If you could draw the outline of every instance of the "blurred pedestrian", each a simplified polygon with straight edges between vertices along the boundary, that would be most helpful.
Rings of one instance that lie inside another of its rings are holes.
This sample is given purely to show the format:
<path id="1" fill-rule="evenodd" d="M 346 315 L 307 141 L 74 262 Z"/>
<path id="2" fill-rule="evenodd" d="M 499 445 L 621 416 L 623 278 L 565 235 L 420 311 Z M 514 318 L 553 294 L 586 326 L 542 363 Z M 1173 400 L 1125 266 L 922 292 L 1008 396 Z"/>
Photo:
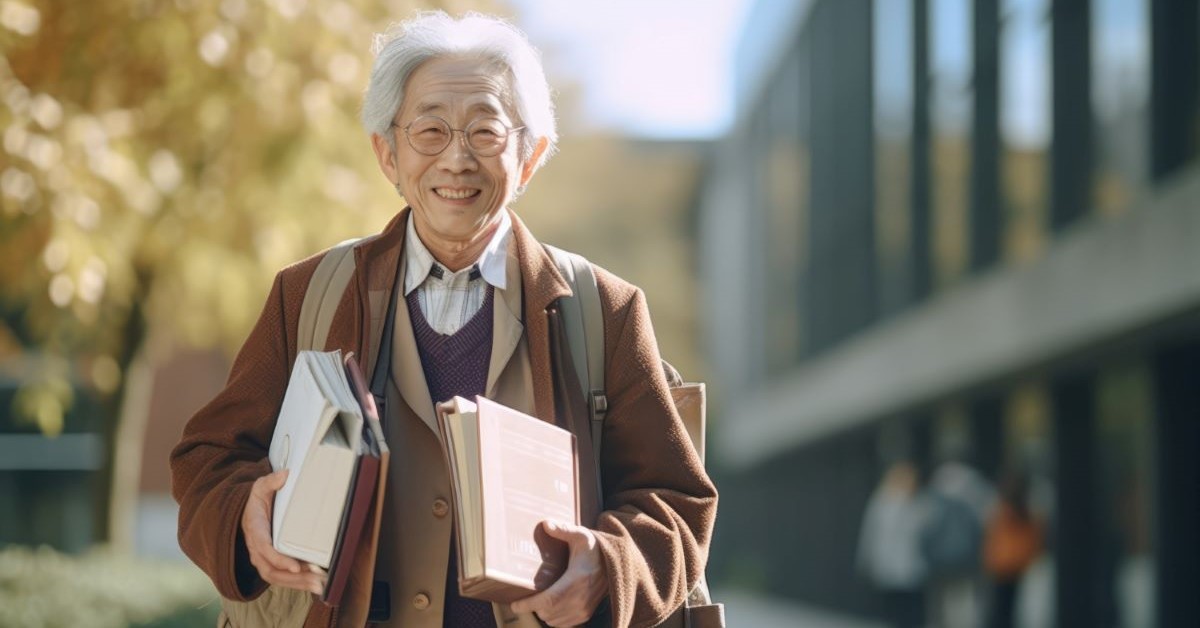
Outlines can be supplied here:
<path id="1" fill-rule="evenodd" d="M 984 527 L 994 500 L 994 491 L 990 483 L 977 471 L 959 460 L 949 459 L 937 467 L 931 477 L 927 491 L 928 512 L 921 534 L 921 549 L 929 568 L 930 584 L 928 609 L 931 625 L 943 628 L 970 628 L 980 625 L 980 560 Z"/>
<path id="2" fill-rule="evenodd" d="M 983 552 L 984 568 L 993 585 L 987 621 L 987 628 L 1011 628 L 1014 624 L 1017 591 L 1023 575 L 1041 554 L 1043 543 L 1043 527 L 1030 508 L 1028 482 L 1022 474 L 1010 473 L 1000 483 L 999 498 L 987 524 Z"/>
<path id="3" fill-rule="evenodd" d="M 927 572 L 925 561 L 921 555 L 919 544 L 924 517 L 924 510 L 919 490 L 917 470 L 910 462 L 903 461 L 894 464 L 886 471 L 879 485 L 869 499 L 861 528 L 858 555 L 858 568 L 882 594 L 888 621 L 897 628 L 917 628 L 924 625 L 924 606 L 923 593 Z"/>

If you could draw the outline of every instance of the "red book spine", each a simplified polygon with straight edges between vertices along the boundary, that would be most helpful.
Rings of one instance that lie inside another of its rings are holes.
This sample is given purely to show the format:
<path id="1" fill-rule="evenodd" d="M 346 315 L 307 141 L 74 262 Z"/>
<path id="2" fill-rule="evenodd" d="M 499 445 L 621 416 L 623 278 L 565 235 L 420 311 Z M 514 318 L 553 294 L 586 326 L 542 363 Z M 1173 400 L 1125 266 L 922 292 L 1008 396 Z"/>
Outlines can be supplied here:
<path id="1" fill-rule="evenodd" d="M 354 359 L 354 353 L 349 353 L 343 358 L 347 379 L 359 403 L 364 419 L 363 437 L 366 451 L 360 455 L 351 496 L 347 508 L 342 536 L 337 547 L 322 601 L 331 606 L 338 606 L 345 590 L 370 509 L 374 501 L 381 463 L 378 450 L 368 424 L 379 419 L 373 397 L 367 389 L 366 383 L 361 371 Z"/>

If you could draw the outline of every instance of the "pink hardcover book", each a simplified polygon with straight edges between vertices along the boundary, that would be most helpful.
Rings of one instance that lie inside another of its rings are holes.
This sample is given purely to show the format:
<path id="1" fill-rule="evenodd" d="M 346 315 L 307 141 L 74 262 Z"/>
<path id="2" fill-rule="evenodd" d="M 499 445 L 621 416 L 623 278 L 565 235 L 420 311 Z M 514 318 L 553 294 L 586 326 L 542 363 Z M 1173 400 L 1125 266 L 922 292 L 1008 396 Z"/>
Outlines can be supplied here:
<path id="1" fill-rule="evenodd" d="M 567 563 L 567 546 L 546 534 L 540 524 L 547 519 L 579 523 L 575 435 L 556 426 L 479 396 L 474 402 L 458 397 L 439 406 L 439 421 L 455 499 L 461 595 L 496 602 L 511 602 L 547 588 L 562 575 Z"/>

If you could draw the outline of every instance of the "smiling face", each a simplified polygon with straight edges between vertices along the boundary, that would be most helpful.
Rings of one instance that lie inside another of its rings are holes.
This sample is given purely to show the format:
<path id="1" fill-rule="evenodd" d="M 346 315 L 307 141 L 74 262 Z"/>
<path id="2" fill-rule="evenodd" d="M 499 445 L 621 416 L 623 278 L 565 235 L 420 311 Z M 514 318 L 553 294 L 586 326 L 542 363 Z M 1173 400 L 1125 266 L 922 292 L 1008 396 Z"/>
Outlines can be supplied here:
<path id="1" fill-rule="evenodd" d="M 509 133 L 507 147 L 496 156 L 481 157 L 468 148 L 461 133 L 452 131 L 451 143 L 440 153 L 432 156 L 422 154 L 412 148 L 405 136 L 404 127 L 422 116 L 436 116 L 445 120 L 454 129 L 463 129 L 480 118 L 496 118 L 508 128 L 520 126 L 506 105 L 509 101 L 510 81 L 506 72 L 496 71 L 496 65 L 475 57 L 437 57 L 424 62 L 408 77 L 402 106 L 394 120 L 395 153 L 381 137 L 373 136 L 373 144 L 381 168 L 391 181 L 398 184 L 410 206 L 418 233 L 429 247 L 467 248 L 488 235 L 498 215 L 514 197 L 516 190 L 532 176 L 536 155 L 528 161 L 519 158 L 523 130 Z"/>

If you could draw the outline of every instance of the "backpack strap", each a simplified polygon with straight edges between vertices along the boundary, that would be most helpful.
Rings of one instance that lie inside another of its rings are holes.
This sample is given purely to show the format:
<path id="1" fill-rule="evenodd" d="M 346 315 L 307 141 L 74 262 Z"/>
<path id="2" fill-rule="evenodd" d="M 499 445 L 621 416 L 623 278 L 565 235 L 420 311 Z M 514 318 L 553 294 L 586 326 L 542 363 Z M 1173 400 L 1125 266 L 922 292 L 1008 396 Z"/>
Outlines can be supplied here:
<path id="1" fill-rule="evenodd" d="M 355 261 L 352 252 L 354 246 L 362 238 L 353 238 L 342 242 L 331 248 L 320 261 L 310 281 L 301 306 L 298 328 L 297 350 L 310 350 L 323 351 L 336 309 L 355 269 Z"/>
<path id="2" fill-rule="evenodd" d="M 312 350 L 323 351 L 336 310 L 356 268 L 353 249 L 363 238 L 353 238 L 342 242 L 331 248 L 321 260 L 309 282 L 301 308 L 298 324 L 298 350 Z M 393 293 L 388 305 L 379 351 L 370 386 L 381 420 L 386 416 L 385 386 L 391 364 L 391 352 L 399 274 L 399 265 L 393 284 Z"/>
<path id="3" fill-rule="evenodd" d="M 559 300 L 572 361 L 579 378 L 584 397 L 587 401 L 595 460 L 599 461 L 602 447 L 603 424 L 607 410 L 607 397 L 605 393 L 604 366 L 604 324 L 598 286 L 591 264 L 585 257 L 543 244 L 572 289 L 573 295 Z"/>
<path id="4" fill-rule="evenodd" d="M 607 411 L 607 399 L 604 386 L 604 338 L 603 319 L 598 286 L 591 264 L 582 256 L 543 243 L 572 290 L 573 295 L 559 299 L 559 309 L 575 371 L 579 376 L 582 391 L 588 402 L 592 439 L 597 473 L 599 469 L 604 417 Z M 703 461 L 705 417 L 705 390 L 703 384 L 686 384 L 677 370 L 663 359 L 662 366 L 676 406 L 692 441 Z M 724 605 L 712 601 L 704 574 L 687 597 L 683 606 L 662 625 L 710 626 L 725 628 Z"/>
<path id="5" fill-rule="evenodd" d="M 353 247 L 365 238 L 353 238 L 335 245 L 322 258 L 309 281 L 301 307 L 297 330 L 298 350 L 324 350 L 334 315 L 356 269 Z M 395 311 L 399 293 L 401 264 L 398 262 L 375 365 L 369 385 L 379 419 L 383 423 L 387 416 L 386 384 L 391 365 Z M 369 582 L 371 606 L 367 619 L 375 621 L 375 602 L 381 582 Z M 226 613 L 236 603 L 223 599 L 222 606 Z M 295 592 L 294 590 L 271 586 L 267 591 Z M 379 518 L 376 514 L 374 534 L 378 535 Z M 311 596 L 302 595 L 301 600 L 310 604 Z M 376 502 L 371 511 L 377 510 L 380 504 Z M 386 457 L 382 469 L 387 470 Z"/>

